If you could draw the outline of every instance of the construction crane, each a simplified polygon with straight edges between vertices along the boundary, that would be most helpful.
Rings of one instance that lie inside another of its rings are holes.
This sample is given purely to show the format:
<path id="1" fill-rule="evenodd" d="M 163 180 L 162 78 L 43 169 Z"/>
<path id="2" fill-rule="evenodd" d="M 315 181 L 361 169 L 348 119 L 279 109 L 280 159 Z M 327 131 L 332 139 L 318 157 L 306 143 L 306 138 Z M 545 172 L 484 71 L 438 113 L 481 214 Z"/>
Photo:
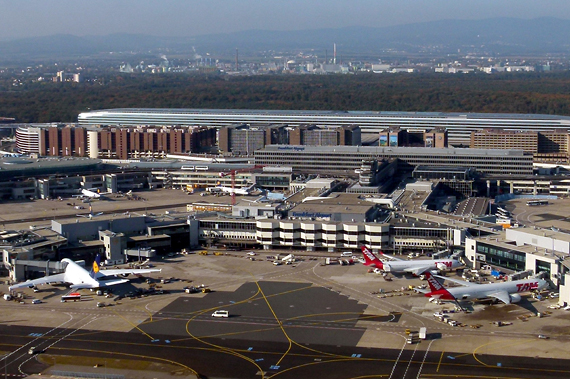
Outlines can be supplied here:
<path id="1" fill-rule="evenodd" d="M 220 172 L 219 175 L 221 177 L 225 177 L 229 175 L 231 176 L 231 203 L 233 207 L 236 203 L 235 192 L 235 179 L 236 173 L 248 172 L 256 170 L 265 167 L 262 165 L 255 165 L 255 166 L 247 168 L 237 169 L 231 170 L 228 172 Z"/>

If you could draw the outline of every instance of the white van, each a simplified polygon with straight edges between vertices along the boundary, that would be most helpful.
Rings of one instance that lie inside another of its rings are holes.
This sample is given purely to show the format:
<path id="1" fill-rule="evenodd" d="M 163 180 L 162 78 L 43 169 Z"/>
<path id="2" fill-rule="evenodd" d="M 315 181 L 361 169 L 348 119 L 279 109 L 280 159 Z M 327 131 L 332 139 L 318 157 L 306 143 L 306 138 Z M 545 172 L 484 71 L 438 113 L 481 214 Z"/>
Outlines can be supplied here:
<path id="1" fill-rule="evenodd" d="M 219 317 L 228 318 L 229 316 L 229 311 L 225 310 L 216 310 L 213 314 L 212 312 L 212 317 Z"/>
<path id="2" fill-rule="evenodd" d="M 343 257 L 352 257 L 353 253 L 349 251 L 347 252 L 342 252 L 340 256 Z"/>

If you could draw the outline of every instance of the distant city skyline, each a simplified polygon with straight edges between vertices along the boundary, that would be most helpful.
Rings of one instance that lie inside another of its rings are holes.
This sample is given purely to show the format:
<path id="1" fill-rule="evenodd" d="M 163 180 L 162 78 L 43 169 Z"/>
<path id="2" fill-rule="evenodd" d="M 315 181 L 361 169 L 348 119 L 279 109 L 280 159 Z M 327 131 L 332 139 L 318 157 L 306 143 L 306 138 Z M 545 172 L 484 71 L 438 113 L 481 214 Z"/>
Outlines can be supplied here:
<path id="1" fill-rule="evenodd" d="M 160 36 L 195 36 L 207 34 L 226 33 L 248 30 L 297 30 L 361 26 L 378 27 L 450 19 L 463 19 L 467 20 L 506 17 L 528 19 L 540 17 L 555 17 L 570 20 L 570 3 L 566 0 L 482 0 L 475 2 L 440 0 L 349 0 L 242 0 L 238 1 L 224 0 L 199 1 L 195 0 L 123 0 L 119 1 L 85 0 L 32 0 L 20 1 L 0 0 L 0 41 L 57 34 L 88 35 L 105 35 L 115 33 L 130 33 Z"/>

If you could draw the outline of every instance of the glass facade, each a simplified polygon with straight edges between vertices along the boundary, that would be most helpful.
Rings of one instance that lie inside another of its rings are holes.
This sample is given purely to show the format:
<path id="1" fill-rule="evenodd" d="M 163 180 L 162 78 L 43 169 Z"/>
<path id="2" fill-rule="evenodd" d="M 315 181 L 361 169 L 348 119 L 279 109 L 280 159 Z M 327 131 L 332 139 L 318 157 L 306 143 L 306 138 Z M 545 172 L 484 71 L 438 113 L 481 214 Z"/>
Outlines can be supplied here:
<path id="1" fill-rule="evenodd" d="M 512 249 L 507 249 L 481 243 L 477 243 L 477 252 L 486 256 L 486 263 L 487 263 L 515 271 L 521 271 L 525 270 L 526 253 L 516 251 Z"/>

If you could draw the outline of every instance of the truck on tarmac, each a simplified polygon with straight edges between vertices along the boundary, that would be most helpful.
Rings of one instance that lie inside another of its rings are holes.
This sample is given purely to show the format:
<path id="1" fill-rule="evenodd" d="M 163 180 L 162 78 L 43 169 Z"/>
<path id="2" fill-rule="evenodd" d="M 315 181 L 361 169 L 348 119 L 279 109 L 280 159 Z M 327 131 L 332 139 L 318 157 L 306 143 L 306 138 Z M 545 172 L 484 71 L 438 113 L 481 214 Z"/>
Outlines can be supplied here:
<path id="1" fill-rule="evenodd" d="M 427 328 L 425 327 L 421 327 L 419 330 L 419 338 L 423 340 L 425 340 L 427 336 Z"/>

